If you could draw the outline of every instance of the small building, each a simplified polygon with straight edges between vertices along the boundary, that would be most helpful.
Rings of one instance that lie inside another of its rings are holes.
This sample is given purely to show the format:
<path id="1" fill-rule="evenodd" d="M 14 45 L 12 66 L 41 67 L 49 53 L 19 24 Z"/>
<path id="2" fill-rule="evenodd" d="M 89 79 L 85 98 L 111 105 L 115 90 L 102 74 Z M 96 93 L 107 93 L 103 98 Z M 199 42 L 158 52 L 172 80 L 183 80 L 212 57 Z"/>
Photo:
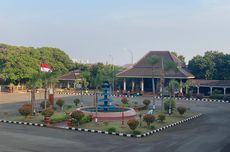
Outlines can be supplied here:
<path id="1" fill-rule="evenodd" d="M 75 81 L 80 79 L 80 71 L 78 70 L 72 70 L 74 71 L 70 71 L 70 72 L 59 77 L 59 87 L 62 88 L 75 88 L 74 83 L 75 85 Z"/>
<path id="2" fill-rule="evenodd" d="M 192 79 L 191 81 L 190 79 L 191 87 L 192 85 L 194 89 L 194 93 L 199 94 L 205 94 L 203 95 L 208 96 L 212 95 L 214 90 L 218 90 L 221 94 L 226 95 L 226 94 L 230 94 L 230 80 L 206 80 Z"/>
<path id="3" fill-rule="evenodd" d="M 152 56 L 158 56 L 164 59 L 165 60 L 174 62 L 177 66 L 178 70 L 170 70 L 165 72 L 165 86 L 167 86 L 168 82 L 173 79 L 177 80 L 181 83 L 183 83 L 190 79 L 194 79 L 194 75 L 189 72 L 185 69 L 184 64 L 174 55 L 168 51 L 150 51 L 135 64 L 126 69 L 120 72 L 116 75 L 119 78 L 123 78 L 123 92 L 129 91 L 133 92 L 137 92 L 141 91 L 143 93 L 152 93 L 153 88 L 152 85 L 152 73 L 155 81 L 155 89 L 157 94 L 161 93 L 160 92 L 160 78 L 161 72 L 160 68 L 162 63 L 157 63 L 156 65 L 152 66 L 152 65 L 148 63 L 148 59 Z"/>

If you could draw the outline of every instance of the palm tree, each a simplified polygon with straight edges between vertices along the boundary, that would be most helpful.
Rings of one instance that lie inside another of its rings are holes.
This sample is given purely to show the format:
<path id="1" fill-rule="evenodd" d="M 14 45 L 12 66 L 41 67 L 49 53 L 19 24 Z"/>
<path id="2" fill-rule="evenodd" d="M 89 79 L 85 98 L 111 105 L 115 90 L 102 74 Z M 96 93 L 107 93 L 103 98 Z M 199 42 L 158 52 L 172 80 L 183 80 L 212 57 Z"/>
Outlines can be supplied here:
<path id="1" fill-rule="evenodd" d="M 171 96 L 175 97 L 175 91 L 180 88 L 180 86 L 179 82 L 174 79 L 172 80 L 170 80 L 169 85 L 170 97 L 173 97 Z"/>
<path id="2" fill-rule="evenodd" d="M 172 97 L 172 94 L 174 99 L 175 97 L 175 91 L 179 89 L 180 87 L 180 86 L 179 82 L 174 79 L 172 80 L 170 80 L 169 84 L 168 88 L 169 87 L 170 94 L 170 98 Z M 171 114 L 172 105 L 171 100 L 170 100 L 169 107 L 169 114 Z"/>
<path id="3" fill-rule="evenodd" d="M 27 87 L 31 89 L 31 98 L 32 112 L 35 112 L 35 99 L 36 101 L 35 97 L 36 98 L 35 94 L 36 92 L 36 88 L 40 87 L 42 86 L 41 75 L 39 72 L 37 73 L 35 73 L 32 78 L 28 81 L 27 86 Z"/>
<path id="4" fill-rule="evenodd" d="M 156 56 L 154 55 L 152 56 L 147 59 L 147 63 L 151 65 L 152 67 L 152 79 L 153 95 L 153 103 L 155 106 L 154 99 L 155 90 L 154 73 L 154 66 L 157 66 L 155 65 L 160 64 L 159 68 L 160 78 L 160 87 L 162 99 L 161 104 L 161 111 L 163 111 L 163 104 L 164 88 L 163 90 L 164 86 L 165 78 L 165 73 L 170 70 L 172 70 L 176 72 L 178 70 L 177 67 L 176 63 L 172 61 L 166 60 L 162 57 L 160 56 Z"/>
<path id="5" fill-rule="evenodd" d="M 184 86 L 186 90 L 186 94 L 188 94 L 189 88 L 192 84 L 191 83 L 189 80 L 187 80 L 184 85 Z"/>

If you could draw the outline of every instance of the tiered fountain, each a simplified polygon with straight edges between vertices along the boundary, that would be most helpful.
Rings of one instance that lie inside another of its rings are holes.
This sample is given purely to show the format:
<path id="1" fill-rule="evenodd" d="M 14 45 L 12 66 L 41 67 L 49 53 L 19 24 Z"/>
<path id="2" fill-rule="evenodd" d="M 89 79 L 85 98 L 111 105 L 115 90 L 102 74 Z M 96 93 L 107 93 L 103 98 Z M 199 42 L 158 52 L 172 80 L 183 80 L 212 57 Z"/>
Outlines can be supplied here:
<path id="1" fill-rule="evenodd" d="M 129 119 L 135 117 L 136 115 L 136 113 L 134 109 L 132 108 L 124 108 L 115 106 L 112 104 L 112 100 L 110 97 L 110 91 L 109 93 L 110 88 L 109 83 L 106 81 L 104 81 L 102 87 L 102 93 L 97 93 L 97 96 L 103 96 L 103 98 L 99 99 L 97 99 L 96 104 L 98 106 L 94 107 L 84 107 L 77 109 L 80 110 L 86 114 L 90 114 L 93 115 L 94 118 L 98 118 L 100 120 L 113 120 L 122 119 L 122 112 L 123 114 L 125 119 Z"/>

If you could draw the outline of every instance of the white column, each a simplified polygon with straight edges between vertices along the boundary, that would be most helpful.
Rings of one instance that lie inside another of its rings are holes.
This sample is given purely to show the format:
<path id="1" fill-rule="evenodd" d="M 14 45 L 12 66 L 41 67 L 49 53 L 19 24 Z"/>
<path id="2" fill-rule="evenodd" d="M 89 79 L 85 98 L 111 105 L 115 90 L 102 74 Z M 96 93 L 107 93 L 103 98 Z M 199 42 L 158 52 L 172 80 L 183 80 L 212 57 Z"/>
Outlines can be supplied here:
<path id="1" fill-rule="evenodd" d="M 212 87 L 210 87 L 210 95 L 212 95 Z"/>
<path id="2" fill-rule="evenodd" d="M 126 78 L 124 78 L 123 89 L 124 93 L 126 90 Z"/>
<path id="3" fill-rule="evenodd" d="M 132 91 L 134 91 L 134 89 L 135 85 L 134 80 L 132 80 Z"/>
<path id="4" fill-rule="evenodd" d="M 141 91 L 144 92 L 144 79 L 142 77 L 141 86 Z"/>
<path id="5" fill-rule="evenodd" d="M 182 95 L 183 89 L 182 84 L 183 86 L 182 81 L 182 79 L 180 79 L 180 90 L 179 91 Z"/>
<path id="6" fill-rule="evenodd" d="M 226 88 L 222 88 L 224 89 L 224 95 L 226 95 Z"/>
<path id="7" fill-rule="evenodd" d="M 200 94 L 199 88 L 201 87 L 197 86 L 197 94 Z"/>

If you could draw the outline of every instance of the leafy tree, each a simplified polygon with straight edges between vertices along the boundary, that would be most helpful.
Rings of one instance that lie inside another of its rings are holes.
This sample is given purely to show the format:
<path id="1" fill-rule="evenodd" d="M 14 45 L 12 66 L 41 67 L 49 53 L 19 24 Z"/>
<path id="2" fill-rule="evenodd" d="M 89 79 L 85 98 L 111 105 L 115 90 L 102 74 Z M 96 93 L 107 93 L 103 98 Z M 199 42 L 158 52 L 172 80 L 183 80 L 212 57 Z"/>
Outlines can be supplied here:
<path id="1" fill-rule="evenodd" d="M 209 79 L 226 80 L 230 79 L 230 64 L 229 59 L 230 61 L 230 56 L 229 54 L 225 54 L 221 52 L 215 51 L 209 51 L 205 52 L 204 56 L 196 55 L 198 56 L 193 57 L 193 59 L 189 61 L 188 68 L 195 76 L 198 79 Z"/>
<path id="2" fill-rule="evenodd" d="M 149 107 L 150 101 L 151 100 L 146 99 L 143 101 L 143 103 L 147 109 L 148 105 Z"/>

